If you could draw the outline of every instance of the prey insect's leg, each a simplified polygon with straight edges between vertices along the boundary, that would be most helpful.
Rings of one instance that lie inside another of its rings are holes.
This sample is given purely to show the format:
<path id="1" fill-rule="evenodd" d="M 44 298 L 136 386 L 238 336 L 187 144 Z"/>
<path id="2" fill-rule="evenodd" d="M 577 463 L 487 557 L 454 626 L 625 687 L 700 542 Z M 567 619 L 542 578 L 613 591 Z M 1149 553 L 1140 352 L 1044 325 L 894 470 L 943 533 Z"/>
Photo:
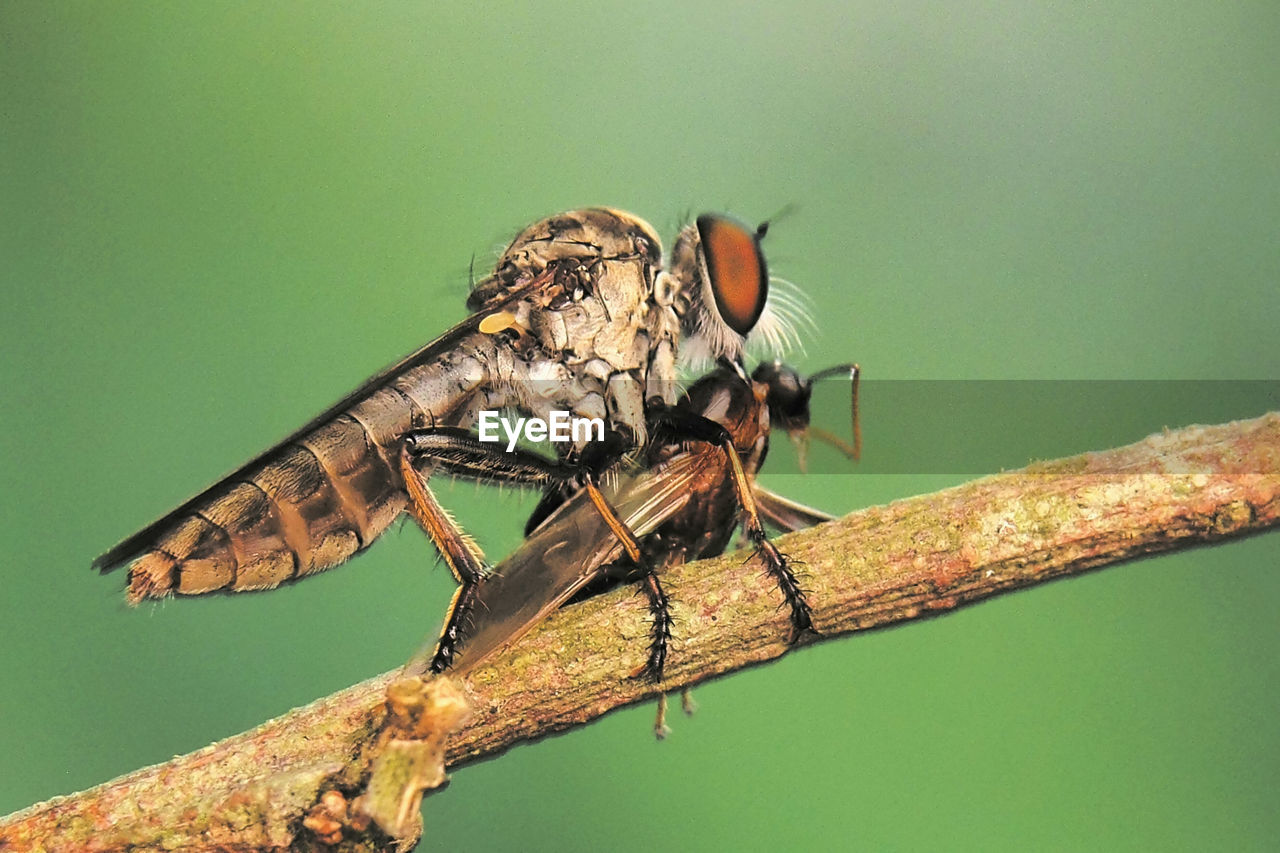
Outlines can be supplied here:
<path id="1" fill-rule="evenodd" d="M 671 729 L 666 722 L 668 710 L 668 697 L 665 692 L 659 694 L 659 698 L 653 731 L 656 739 L 663 740 L 671 734 Z M 692 696 L 691 688 L 686 687 L 681 690 L 681 709 L 686 716 L 693 716 L 697 710 L 697 705 Z"/>
<path id="2" fill-rule="evenodd" d="M 700 415 L 671 408 L 659 412 L 658 419 L 665 428 L 688 439 L 705 441 L 721 448 L 730 467 L 730 474 L 743 512 L 745 532 L 780 589 L 790 610 L 794 641 L 807 631 L 815 631 L 812 620 L 812 610 L 803 590 L 788 564 L 787 560 L 769 539 L 762 522 L 751 484 L 742 466 L 730 434 L 724 426 Z"/>
<path id="3" fill-rule="evenodd" d="M 668 700 L 665 692 L 659 694 L 656 716 L 653 729 L 655 738 L 659 740 L 663 740 L 671 733 L 671 729 L 666 723 L 666 719 L 668 707 Z"/>

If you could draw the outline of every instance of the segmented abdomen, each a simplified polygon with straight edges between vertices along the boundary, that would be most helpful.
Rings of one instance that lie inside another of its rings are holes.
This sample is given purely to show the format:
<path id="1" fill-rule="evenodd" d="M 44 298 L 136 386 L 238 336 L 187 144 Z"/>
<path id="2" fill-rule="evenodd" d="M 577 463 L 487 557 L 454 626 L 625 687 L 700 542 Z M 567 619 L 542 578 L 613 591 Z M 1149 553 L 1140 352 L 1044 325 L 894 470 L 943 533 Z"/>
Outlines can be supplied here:
<path id="1" fill-rule="evenodd" d="M 281 446 L 256 465 L 242 470 L 211 490 L 130 566 L 130 598 L 159 597 L 173 593 L 196 594 L 225 589 L 241 590 L 262 589 L 339 564 L 373 541 L 405 507 L 405 496 L 399 485 L 399 476 L 382 445 L 394 445 L 395 438 L 410 428 L 416 419 L 410 400 L 395 389 L 385 388 L 375 392 L 351 410 Z"/>
<path id="2" fill-rule="evenodd" d="M 381 535 L 405 507 L 407 501 L 396 462 L 400 437 L 411 428 L 447 423 L 465 413 L 467 396 L 484 381 L 486 359 L 493 359 L 490 340 L 467 335 L 452 352 L 403 369 L 290 438 L 100 558 L 99 566 L 107 568 L 137 553 L 129 568 L 129 600 L 227 590 L 265 589 L 340 564 Z"/>

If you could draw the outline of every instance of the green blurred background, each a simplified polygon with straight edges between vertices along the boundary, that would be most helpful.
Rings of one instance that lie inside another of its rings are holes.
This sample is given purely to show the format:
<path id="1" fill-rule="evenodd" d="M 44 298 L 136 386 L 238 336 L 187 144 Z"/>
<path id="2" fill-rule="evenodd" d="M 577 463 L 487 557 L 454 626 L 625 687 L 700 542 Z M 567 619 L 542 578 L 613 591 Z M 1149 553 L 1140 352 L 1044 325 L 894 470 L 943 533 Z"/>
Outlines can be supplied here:
<path id="1" fill-rule="evenodd" d="M 693 4 L 558 3 L 347 5 L 6 3 L 0 7 L 0 261 L 4 405 L 0 814 L 186 752 L 398 664 L 435 630 L 453 585 L 415 528 L 398 528 L 352 564 L 277 593 L 125 607 L 121 575 L 93 576 L 92 557 L 310 417 L 371 373 L 460 319 L 471 258 L 481 270 L 516 229 L 541 216 L 588 203 L 620 206 L 646 216 L 668 240 L 688 213 L 723 208 L 754 221 L 796 204 L 768 237 L 772 268 L 812 296 L 819 332 L 795 362 L 809 370 L 854 357 L 877 379 L 1280 379 L 1280 61 L 1280 8 L 1273 3 L 965 3 Z M 943 618 L 829 643 L 701 688 L 701 712 L 655 744 L 647 705 L 456 773 L 450 790 L 426 802 L 427 849 L 877 848 L 882 849 L 1269 849 L 1278 835 L 1280 537 L 1274 535 L 1131 564 L 992 601 Z M 853 474 L 773 478 L 772 487 L 836 513 L 961 482 L 965 476 Z M 1138 400 L 1126 411 L 1082 417 L 1080 432 L 1036 448 L 1045 457 L 1129 442 L 1207 416 L 1194 405 L 1172 415 Z M 514 547 L 524 503 L 460 485 L 444 496 L 495 557 Z M 1000 445 L 1037 430 L 1035 421 L 958 410 L 951 424 Z M 867 452 L 898 442 L 914 420 L 867 403 Z M 1210 416 L 1256 416 L 1267 400 Z"/>

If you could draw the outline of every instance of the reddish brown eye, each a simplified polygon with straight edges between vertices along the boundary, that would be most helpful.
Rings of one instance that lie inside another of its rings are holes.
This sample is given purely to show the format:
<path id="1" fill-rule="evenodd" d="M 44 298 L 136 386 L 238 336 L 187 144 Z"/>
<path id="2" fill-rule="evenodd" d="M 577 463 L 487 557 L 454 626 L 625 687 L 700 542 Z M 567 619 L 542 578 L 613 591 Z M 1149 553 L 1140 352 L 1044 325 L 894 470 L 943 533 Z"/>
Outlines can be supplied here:
<path id="1" fill-rule="evenodd" d="M 768 273 L 757 232 L 727 217 L 707 213 L 696 220 L 708 274 L 717 309 L 724 322 L 737 333 L 745 336 L 754 326 L 764 309 L 768 290 Z"/>

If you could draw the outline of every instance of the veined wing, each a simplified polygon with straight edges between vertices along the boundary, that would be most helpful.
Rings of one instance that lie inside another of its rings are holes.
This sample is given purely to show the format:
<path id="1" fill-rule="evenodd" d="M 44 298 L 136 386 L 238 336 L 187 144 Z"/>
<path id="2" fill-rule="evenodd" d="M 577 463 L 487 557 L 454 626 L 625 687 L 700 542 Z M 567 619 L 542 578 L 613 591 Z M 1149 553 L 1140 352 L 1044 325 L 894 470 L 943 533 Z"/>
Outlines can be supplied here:
<path id="1" fill-rule="evenodd" d="M 792 532 L 833 520 L 833 516 L 800 503 L 773 492 L 755 483 L 753 490 L 761 517 L 771 525 L 785 532 Z"/>
<path id="2" fill-rule="evenodd" d="M 124 540 L 93 561 L 93 568 L 106 572 L 125 564 L 132 558 L 151 547 L 166 531 L 204 505 L 229 485 L 245 480 L 265 463 L 281 454 L 317 429 L 347 412 L 380 389 L 414 368 L 434 362 L 443 354 L 454 349 L 468 336 L 476 333 L 480 324 L 486 316 L 522 298 L 548 281 L 551 275 L 544 272 L 511 291 L 509 296 L 491 310 L 471 315 L 432 341 L 375 374 L 350 393 L 283 439 L 224 476 L 168 513 Z"/>
<path id="3" fill-rule="evenodd" d="M 450 673 L 461 676 L 514 643 L 573 596 L 621 554 L 621 546 L 583 490 L 578 491 L 528 537 L 514 553 L 496 567 L 494 574 L 478 584 L 473 626 L 466 636 Z M 637 537 L 643 537 L 684 508 L 690 498 L 690 485 L 696 469 L 697 454 L 683 452 L 660 467 L 621 477 L 616 488 L 605 490 L 606 497 L 622 519 Z"/>
<path id="4" fill-rule="evenodd" d="M 345 412 L 395 377 L 416 366 L 429 362 L 441 352 L 453 346 L 459 338 L 475 331 L 480 321 L 480 317 L 472 316 L 452 328 L 436 339 L 372 376 L 349 394 L 282 440 L 224 476 L 168 513 L 122 541 L 94 560 L 93 568 L 106 572 L 125 564 L 128 560 L 146 549 L 163 533 L 198 507 L 208 502 L 213 495 L 227 483 L 240 481 L 267 461 L 317 428 Z"/>

